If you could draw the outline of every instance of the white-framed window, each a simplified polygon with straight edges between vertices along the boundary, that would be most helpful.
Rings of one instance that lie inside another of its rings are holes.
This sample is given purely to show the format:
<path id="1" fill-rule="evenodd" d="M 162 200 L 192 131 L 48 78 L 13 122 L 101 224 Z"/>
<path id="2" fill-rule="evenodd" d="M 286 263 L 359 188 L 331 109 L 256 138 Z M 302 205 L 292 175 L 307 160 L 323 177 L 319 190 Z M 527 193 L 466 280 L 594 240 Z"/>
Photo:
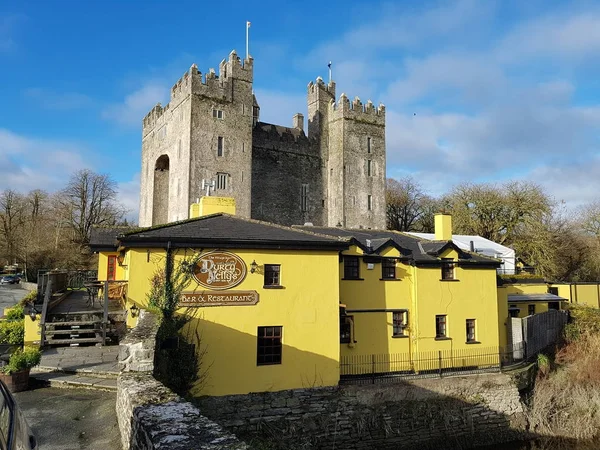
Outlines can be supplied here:
<path id="1" fill-rule="evenodd" d="M 218 190 L 226 190 L 228 185 L 228 180 L 229 174 L 227 173 L 217 173 L 216 188 Z"/>
<path id="2" fill-rule="evenodd" d="M 223 110 L 215 109 L 213 109 L 213 118 L 221 119 L 221 121 L 224 117 L 224 115 Z"/>

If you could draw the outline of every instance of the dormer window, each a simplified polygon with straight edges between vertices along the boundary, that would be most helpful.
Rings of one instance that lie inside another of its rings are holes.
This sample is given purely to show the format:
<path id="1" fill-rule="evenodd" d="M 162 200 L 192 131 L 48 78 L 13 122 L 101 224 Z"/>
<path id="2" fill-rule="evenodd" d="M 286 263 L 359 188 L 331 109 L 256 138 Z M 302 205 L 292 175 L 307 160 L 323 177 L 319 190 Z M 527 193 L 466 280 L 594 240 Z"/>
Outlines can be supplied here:
<path id="1" fill-rule="evenodd" d="M 451 258 L 442 258 L 441 277 L 442 280 L 455 280 L 454 268 L 455 266 L 454 260 Z"/>

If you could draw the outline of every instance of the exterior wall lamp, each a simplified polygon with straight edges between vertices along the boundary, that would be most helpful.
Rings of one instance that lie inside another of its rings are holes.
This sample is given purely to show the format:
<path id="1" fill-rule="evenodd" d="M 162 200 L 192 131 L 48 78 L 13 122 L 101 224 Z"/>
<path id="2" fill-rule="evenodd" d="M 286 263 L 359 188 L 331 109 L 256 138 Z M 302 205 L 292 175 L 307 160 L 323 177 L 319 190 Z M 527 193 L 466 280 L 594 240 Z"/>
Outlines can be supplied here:
<path id="1" fill-rule="evenodd" d="M 258 265 L 254 259 L 253 261 L 250 265 L 250 271 L 251 273 L 255 273 L 258 267 Z"/>
<path id="2" fill-rule="evenodd" d="M 130 309 L 131 315 L 133 317 L 138 317 L 139 313 L 139 309 L 136 304 L 133 304 Z"/>
<path id="3" fill-rule="evenodd" d="M 34 305 L 32 304 L 29 309 L 29 315 L 32 321 L 35 321 L 37 317 L 38 311 L 36 310 Z"/>

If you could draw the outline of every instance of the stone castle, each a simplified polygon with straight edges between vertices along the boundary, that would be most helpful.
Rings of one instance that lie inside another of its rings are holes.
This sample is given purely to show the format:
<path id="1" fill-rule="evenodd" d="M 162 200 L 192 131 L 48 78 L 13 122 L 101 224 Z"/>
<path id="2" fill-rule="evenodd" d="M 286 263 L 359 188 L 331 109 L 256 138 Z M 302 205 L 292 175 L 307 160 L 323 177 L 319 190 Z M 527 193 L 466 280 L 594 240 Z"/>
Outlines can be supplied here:
<path id="1" fill-rule="evenodd" d="M 172 88 L 169 104 L 163 107 L 158 103 L 143 120 L 140 210 L 139 226 L 155 225 L 189 218 L 189 205 L 207 193 L 201 182 L 214 186 L 210 195 L 236 198 L 237 215 L 285 225 L 312 223 L 321 226 L 341 226 L 349 228 L 385 228 L 385 178 L 386 168 L 385 125 L 385 107 L 368 101 L 365 105 L 356 97 L 352 102 L 343 93 L 336 102 L 334 82 L 325 83 L 320 77 L 307 85 L 308 126 L 305 134 L 303 114 L 294 115 L 292 128 L 260 121 L 260 107 L 253 93 L 253 59 L 249 57 L 242 61 L 233 50 L 227 59 L 220 63 L 218 76 L 212 68 L 203 78 L 195 63 Z"/>

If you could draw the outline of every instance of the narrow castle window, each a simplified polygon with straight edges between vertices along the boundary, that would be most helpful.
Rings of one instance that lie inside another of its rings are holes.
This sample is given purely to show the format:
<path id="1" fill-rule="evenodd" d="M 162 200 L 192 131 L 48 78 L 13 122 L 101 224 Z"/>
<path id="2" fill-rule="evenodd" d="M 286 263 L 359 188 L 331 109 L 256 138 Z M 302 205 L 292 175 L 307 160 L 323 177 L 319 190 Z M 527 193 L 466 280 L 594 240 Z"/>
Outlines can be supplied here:
<path id="1" fill-rule="evenodd" d="M 367 176 L 372 176 L 372 160 L 367 160 Z"/>
<path id="2" fill-rule="evenodd" d="M 177 156 L 179 160 L 181 157 L 181 151 L 182 147 L 181 140 L 178 141 L 178 145 Z"/>
<path id="3" fill-rule="evenodd" d="M 218 190 L 226 190 L 227 188 L 228 182 L 228 178 L 229 174 L 225 173 L 217 173 L 216 188 Z"/>
<path id="4" fill-rule="evenodd" d="M 373 209 L 372 206 L 373 206 L 372 203 L 372 195 L 368 195 L 367 198 L 368 202 L 366 203 L 368 203 L 367 207 L 368 205 L 368 210 L 372 210 Z"/>
<path id="5" fill-rule="evenodd" d="M 220 136 L 218 138 L 217 152 L 217 156 L 222 157 L 223 155 L 223 138 L 224 137 Z"/>
<path id="6" fill-rule="evenodd" d="M 301 211 L 303 212 L 307 212 L 308 210 L 308 191 L 309 185 L 307 184 L 302 184 L 301 197 Z"/>
<path id="7" fill-rule="evenodd" d="M 371 153 L 371 137 L 367 137 L 367 152 L 370 153 Z"/>

